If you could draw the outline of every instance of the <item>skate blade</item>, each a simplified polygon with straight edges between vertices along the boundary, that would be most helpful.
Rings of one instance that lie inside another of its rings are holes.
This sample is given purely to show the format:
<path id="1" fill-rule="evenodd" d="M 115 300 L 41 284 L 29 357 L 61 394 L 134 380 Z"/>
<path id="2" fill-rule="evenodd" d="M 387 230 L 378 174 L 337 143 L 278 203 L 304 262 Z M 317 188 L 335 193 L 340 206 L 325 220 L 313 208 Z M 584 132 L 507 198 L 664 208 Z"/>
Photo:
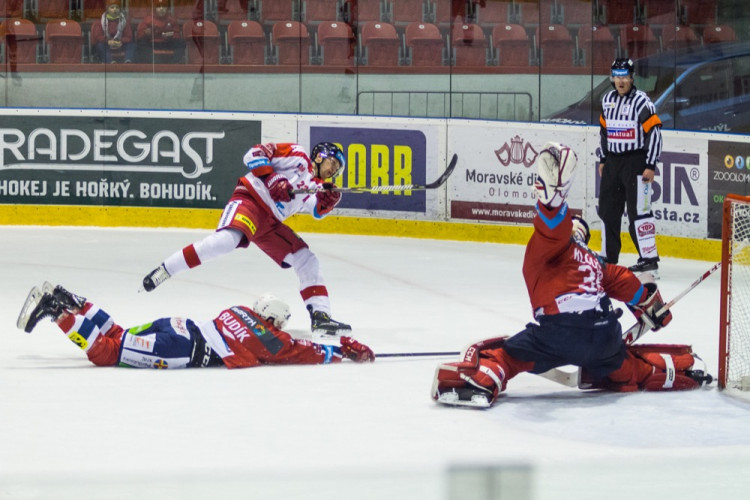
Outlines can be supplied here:
<path id="1" fill-rule="evenodd" d="M 439 395 L 437 401 L 440 404 L 452 406 L 462 406 L 478 408 L 489 408 L 491 404 L 486 395 L 480 394 L 473 394 L 470 400 L 460 399 L 458 393 L 454 392 L 447 392 Z"/>
<path id="2" fill-rule="evenodd" d="M 316 343 L 330 345 L 334 345 L 338 346 L 340 343 L 340 339 L 343 333 L 332 333 L 328 331 L 324 330 L 316 330 L 311 332 L 311 339 Z"/>
<path id="3" fill-rule="evenodd" d="M 43 292 L 36 286 L 31 289 L 22 308 L 17 320 L 17 327 L 25 332 L 25 328 L 28 323 L 30 317 L 30 313 L 34 310 L 41 300 L 43 296 Z"/>

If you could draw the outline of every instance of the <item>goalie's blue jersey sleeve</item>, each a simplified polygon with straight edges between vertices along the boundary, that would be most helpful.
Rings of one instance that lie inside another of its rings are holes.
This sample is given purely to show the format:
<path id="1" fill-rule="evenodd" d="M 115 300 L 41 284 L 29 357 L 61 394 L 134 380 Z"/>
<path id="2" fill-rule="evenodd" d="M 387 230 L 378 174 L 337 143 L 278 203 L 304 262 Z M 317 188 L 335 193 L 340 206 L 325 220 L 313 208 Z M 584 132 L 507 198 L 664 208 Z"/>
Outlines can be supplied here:
<path id="1" fill-rule="evenodd" d="M 592 251 L 572 237 L 572 218 L 567 203 L 563 203 L 560 207 L 552 208 L 536 203 L 537 214 L 534 220 L 534 232 L 527 246 L 523 266 L 523 273 L 535 317 L 563 313 L 579 313 L 590 310 L 601 310 L 601 300 L 607 296 L 632 304 L 638 303 L 644 292 L 643 287 L 638 278 L 622 266 L 603 264 Z"/>

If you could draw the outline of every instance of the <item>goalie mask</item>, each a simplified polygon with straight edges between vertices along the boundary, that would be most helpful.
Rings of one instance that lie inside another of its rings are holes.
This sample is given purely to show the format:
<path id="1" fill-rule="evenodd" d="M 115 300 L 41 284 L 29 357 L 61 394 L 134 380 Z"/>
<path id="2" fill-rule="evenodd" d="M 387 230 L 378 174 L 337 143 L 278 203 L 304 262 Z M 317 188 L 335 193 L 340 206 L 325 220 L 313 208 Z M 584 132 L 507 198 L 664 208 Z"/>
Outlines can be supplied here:
<path id="1" fill-rule="evenodd" d="M 269 293 L 267 293 L 260 296 L 251 307 L 256 313 L 279 329 L 283 329 L 291 315 L 288 305 L 280 299 Z"/>
<path id="2" fill-rule="evenodd" d="M 584 244 L 584 245 L 588 245 L 590 238 L 590 232 L 589 227 L 586 221 L 582 218 L 578 216 L 572 216 L 572 222 L 573 226 L 572 231 L 572 235 L 575 240 L 580 242 Z"/>

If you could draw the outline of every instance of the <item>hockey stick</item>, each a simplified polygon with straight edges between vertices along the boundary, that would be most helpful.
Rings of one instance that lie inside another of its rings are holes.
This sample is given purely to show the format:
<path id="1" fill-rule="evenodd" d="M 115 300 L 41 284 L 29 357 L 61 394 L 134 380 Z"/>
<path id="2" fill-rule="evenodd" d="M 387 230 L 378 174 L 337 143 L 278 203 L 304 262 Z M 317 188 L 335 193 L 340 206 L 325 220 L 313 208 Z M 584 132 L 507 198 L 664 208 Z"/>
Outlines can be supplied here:
<path id="1" fill-rule="evenodd" d="M 443 185 L 454 170 L 457 164 L 458 156 L 454 154 L 447 168 L 435 181 L 423 185 L 417 184 L 391 185 L 385 185 L 370 187 L 334 187 L 334 191 L 345 193 L 378 193 L 398 191 L 408 191 L 435 189 Z M 312 194 L 322 190 L 321 186 L 313 188 L 296 189 L 291 192 L 294 194 Z"/>
<path id="2" fill-rule="evenodd" d="M 431 356 L 436 357 L 443 357 L 456 356 L 460 354 L 460 352 L 456 351 L 454 352 L 416 352 L 394 353 L 388 353 L 376 354 L 376 359 L 383 358 L 415 357 L 427 357 Z"/>
<path id="3" fill-rule="evenodd" d="M 660 308 L 654 316 L 659 317 L 668 311 L 681 299 L 721 267 L 721 262 L 718 262 L 705 272 L 680 293 L 667 303 Z M 626 344 L 630 345 L 643 336 L 655 326 L 648 318 L 643 315 L 644 321 L 639 321 L 623 333 L 623 339 Z"/>

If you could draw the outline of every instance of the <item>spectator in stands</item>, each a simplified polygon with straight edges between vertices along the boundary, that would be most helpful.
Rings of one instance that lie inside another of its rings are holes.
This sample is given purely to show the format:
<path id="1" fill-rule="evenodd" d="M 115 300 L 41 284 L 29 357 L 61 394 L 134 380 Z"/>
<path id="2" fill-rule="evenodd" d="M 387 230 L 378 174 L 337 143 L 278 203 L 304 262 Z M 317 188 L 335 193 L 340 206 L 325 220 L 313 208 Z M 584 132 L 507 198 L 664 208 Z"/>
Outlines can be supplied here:
<path id="1" fill-rule="evenodd" d="M 160 64 L 181 62 L 184 52 L 184 43 L 182 39 L 181 27 L 178 22 L 168 11 L 169 4 L 168 0 L 154 0 L 154 8 L 153 15 L 146 16 L 138 26 L 137 32 L 138 60 L 142 62 Z"/>
<path id="2" fill-rule="evenodd" d="M 129 63 L 133 62 L 136 48 L 133 38 L 132 28 L 121 7 L 121 0 L 106 0 L 106 11 L 101 16 L 100 22 L 93 22 L 91 33 L 91 42 L 95 49 L 100 61 L 106 63 L 124 62 Z"/>

